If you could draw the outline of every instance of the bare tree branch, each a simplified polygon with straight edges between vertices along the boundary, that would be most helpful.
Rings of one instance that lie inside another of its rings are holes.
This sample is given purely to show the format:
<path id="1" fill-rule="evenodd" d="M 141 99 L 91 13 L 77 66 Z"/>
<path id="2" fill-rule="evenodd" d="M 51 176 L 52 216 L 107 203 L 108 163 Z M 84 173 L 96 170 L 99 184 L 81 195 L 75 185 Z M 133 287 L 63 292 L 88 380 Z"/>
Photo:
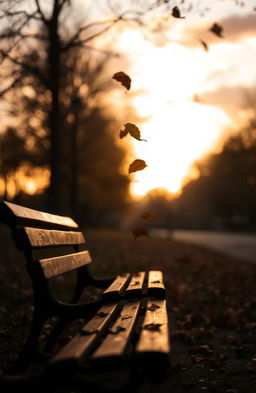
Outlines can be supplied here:
<path id="1" fill-rule="evenodd" d="M 50 85 L 49 84 L 48 80 L 47 80 L 37 67 L 34 67 L 25 62 L 21 61 L 20 61 L 16 58 L 13 57 L 9 54 L 3 51 L 0 51 L 1 55 L 6 58 L 10 60 L 13 64 L 17 65 L 28 71 L 35 76 L 46 86 Z"/>
<path id="2" fill-rule="evenodd" d="M 35 2 L 37 7 L 37 11 L 45 25 L 48 25 L 49 22 L 45 16 L 42 10 L 40 5 L 39 0 L 35 0 Z"/>
<path id="3" fill-rule="evenodd" d="M 4 94 L 5 94 L 16 86 L 16 84 L 20 82 L 21 78 L 20 80 L 20 76 L 19 78 L 15 79 L 11 84 L 2 90 L 0 92 L 0 97 L 4 96 Z"/>

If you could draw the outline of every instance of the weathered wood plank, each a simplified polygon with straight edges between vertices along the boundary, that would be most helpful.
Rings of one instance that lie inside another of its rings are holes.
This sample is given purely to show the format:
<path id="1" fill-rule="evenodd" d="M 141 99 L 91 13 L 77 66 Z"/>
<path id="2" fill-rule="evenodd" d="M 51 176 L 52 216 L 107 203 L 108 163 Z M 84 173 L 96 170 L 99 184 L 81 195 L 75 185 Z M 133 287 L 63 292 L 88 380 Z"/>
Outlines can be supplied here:
<path id="1" fill-rule="evenodd" d="M 15 219 L 26 220 L 26 221 L 46 223 L 51 224 L 55 224 L 59 226 L 63 226 L 67 227 L 76 228 L 78 227 L 77 223 L 70 217 L 55 215 L 48 213 L 32 209 L 11 203 L 12 202 L 2 201 L 1 204 L 1 209 L 3 209 L 3 213 L 5 217 L 5 222 L 8 224 L 7 220 L 12 221 Z"/>
<path id="2" fill-rule="evenodd" d="M 109 331 L 109 333 L 105 339 L 102 343 L 97 349 L 93 355 L 93 360 L 102 360 L 111 359 L 111 360 L 119 358 L 122 355 L 129 344 L 135 325 L 137 319 L 140 306 L 140 301 L 133 301 L 125 304 L 119 316 Z"/>
<path id="3" fill-rule="evenodd" d="M 66 231 L 51 230 L 47 230 L 35 228 L 26 227 L 21 229 L 20 235 L 22 240 L 27 240 L 30 246 L 34 248 L 47 247 L 51 247 L 59 245 L 80 245 L 85 243 L 84 235 L 80 232 Z"/>
<path id="4" fill-rule="evenodd" d="M 162 271 L 155 271 L 151 270 L 153 271 L 149 271 L 148 276 L 148 294 L 154 296 L 162 298 L 164 298 L 166 294 L 166 292 L 164 284 L 163 275 Z"/>
<path id="5" fill-rule="evenodd" d="M 76 269 L 91 262 L 90 252 L 86 251 L 75 253 L 62 256 L 44 259 L 41 259 L 38 261 L 41 266 L 43 273 L 46 278 L 52 278 L 63 273 Z"/>
<path id="6" fill-rule="evenodd" d="M 156 353 L 164 354 L 168 355 L 170 351 L 169 333 L 168 324 L 168 319 L 166 305 L 166 300 L 149 300 L 147 304 L 147 309 L 143 323 L 142 328 L 141 334 L 138 342 L 136 346 L 136 352 L 141 355 L 146 355 Z"/>
<path id="7" fill-rule="evenodd" d="M 130 282 L 128 286 L 125 291 L 125 294 L 130 297 L 140 296 L 142 294 L 142 290 L 145 277 L 145 272 L 138 272 L 140 273 L 136 273 L 132 274 L 132 277 Z"/>
<path id="8" fill-rule="evenodd" d="M 82 362 L 82 359 L 89 353 L 90 353 L 97 343 L 99 339 L 105 331 L 113 318 L 116 314 L 119 307 L 117 303 L 113 304 L 108 304 L 101 307 L 101 308 L 95 315 L 71 341 L 49 362 L 49 367 L 54 367 L 62 365 L 65 365 L 69 367 L 73 365 L 75 366 L 78 362 Z"/>
<path id="9" fill-rule="evenodd" d="M 130 274 L 126 273 L 128 274 L 118 275 L 112 284 L 104 291 L 103 296 L 104 298 L 109 299 L 114 299 L 118 298 L 122 295 L 123 291 L 128 283 L 130 279 Z"/>

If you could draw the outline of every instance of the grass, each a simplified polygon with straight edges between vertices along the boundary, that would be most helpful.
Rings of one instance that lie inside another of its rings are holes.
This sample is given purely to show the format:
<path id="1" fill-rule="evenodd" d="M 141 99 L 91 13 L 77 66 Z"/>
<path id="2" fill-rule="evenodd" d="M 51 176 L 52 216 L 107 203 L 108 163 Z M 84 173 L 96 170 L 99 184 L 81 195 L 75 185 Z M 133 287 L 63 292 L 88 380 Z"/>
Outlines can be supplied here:
<path id="1" fill-rule="evenodd" d="M 180 392 L 193 391 L 243 393 L 254 393 L 256 380 L 256 266 L 205 249 L 198 246 L 175 242 L 171 239 L 143 238 L 134 239 L 131 234 L 107 231 L 89 231 L 86 238 L 94 263 L 91 268 L 93 273 L 102 276 L 147 269 L 160 269 L 164 271 L 168 297 L 168 306 L 172 347 L 172 370 L 163 387 L 164 391 Z M 0 266 L 1 296 L 0 319 L 2 323 L 0 329 L 0 346 L 1 356 L 0 365 L 1 371 L 12 362 L 19 349 L 27 331 L 32 313 L 32 292 L 21 254 L 13 250 L 12 242 L 8 233 L 1 227 L 2 262 Z"/>

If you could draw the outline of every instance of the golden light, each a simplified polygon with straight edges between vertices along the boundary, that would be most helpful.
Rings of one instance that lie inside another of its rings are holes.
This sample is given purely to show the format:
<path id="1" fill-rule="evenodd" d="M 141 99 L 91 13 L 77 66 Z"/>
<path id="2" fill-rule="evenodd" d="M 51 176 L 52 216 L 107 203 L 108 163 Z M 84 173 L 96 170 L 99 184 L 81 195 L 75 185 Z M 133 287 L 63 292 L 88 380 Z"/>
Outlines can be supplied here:
<path id="1" fill-rule="evenodd" d="M 145 160 L 148 166 L 143 172 L 137 172 L 134 176 L 134 181 L 131 187 L 131 192 L 136 196 L 142 196 L 153 188 L 165 188 L 172 193 L 177 193 L 180 189 L 184 180 L 190 173 L 192 164 L 195 159 L 214 149 L 222 131 L 222 126 L 227 122 L 227 118 L 222 111 L 210 106 L 203 106 L 199 104 L 191 102 L 185 102 L 164 107 L 153 119 L 143 125 L 143 137 L 149 141 L 147 142 L 134 143 L 135 152 L 137 156 Z"/>
<path id="2" fill-rule="evenodd" d="M 129 73 L 132 79 L 132 89 L 141 93 L 131 97 L 139 115 L 146 119 L 140 124 L 136 123 L 147 142 L 141 142 L 133 140 L 133 153 L 131 159 L 139 158 L 145 160 L 148 166 L 145 170 L 132 175 L 131 193 L 135 197 L 144 195 L 153 188 L 165 188 L 171 193 L 176 193 L 180 190 L 185 179 L 190 175 L 193 162 L 200 157 L 215 149 L 225 127 L 232 123 L 224 111 L 200 101 L 200 93 L 207 76 L 216 69 L 216 63 L 212 64 L 212 56 L 206 56 L 202 48 L 185 48 L 175 43 L 159 48 L 144 40 L 138 31 L 125 30 L 119 38 L 119 47 L 134 48 L 128 55 L 132 60 Z M 127 120 L 132 123 L 132 118 Z"/>

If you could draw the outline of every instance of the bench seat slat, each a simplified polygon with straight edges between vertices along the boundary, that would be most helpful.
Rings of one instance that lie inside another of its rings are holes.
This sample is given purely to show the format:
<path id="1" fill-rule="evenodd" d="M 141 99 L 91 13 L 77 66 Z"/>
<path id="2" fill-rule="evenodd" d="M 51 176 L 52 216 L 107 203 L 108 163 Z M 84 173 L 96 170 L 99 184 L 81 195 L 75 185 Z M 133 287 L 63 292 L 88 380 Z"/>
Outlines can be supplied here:
<path id="1" fill-rule="evenodd" d="M 2 201 L 0 207 L 3 212 L 3 217 L 11 223 L 11 222 L 15 223 L 23 220 L 31 222 L 30 226 L 32 225 L 36 225 L 40 223 L 45 226 L 46 224 L 51 225 L 73 228 L 78 228 L 77 223 L 70 217 L 56 215 L 36 210 L 18 205 L 6 201 Z"/>
<path id="2" fill-rule="evenodd" d="M 106 299 L 116 299 L 120 297 L 123 292 L 123 291 L 130 279 L 130 274 L 126 273 L 128 274 L 118 275 L 116 278 L 113 282 L 103 293 L 103 297 Z"/>
<path id="3" fill-rule="evenodd" d="M 89 251 L 83 251 L 67 255 L 45 259 L 41 259 L 38 261 L 40 265 L 44 275 L 47 279 L 55 277 L 59 275 L 73 270 L 78 268 L 91 262 L 91 257 Z"/>
<path id="4" fill-rule="evenodd" d="M 85 243 L 84 235 L 80 232 L 68 231 L 48 230 L 28 227 L 20 229 L 21 242 L 23 240 L 27 241 L 32 248 L 51 247 L 61 245 L 80 245 Z"/>
<path id="5" fill-rule="evenodd" d="M 107 359 L 112 360 L 119 358 L 119 356 L 123 355 L 125 350 L 130 342 L 135 325 L 138 316 L 140 305 L 140 301 L 133 301 L 124 305 L 120 315 L 117 319 L 114 324 L 111 328 L 108 335 L 93 355 L 93 360 L 103 361 Z"/>
<path id="6" fill-rule="evenodd" d="M 169 334 L 168 325 L 168 321 L 166 305 L 166 300 L 149 300 L 147 304 L 146 313 L 145 318 L 143 322 L 141 334 L 138 342 L 136 346 L 136 353 L 144 356 L 150 353 L 159 353 L 167 355 L 170 351 Z"/>
<path id="7" fill-rule="evenodd" d="M 115 315 L 119 307 L 117 303 L 113 304 L 108 304 L 101 307 L 101 308 L 95 315 L 69 343 L 49 362 L 49 367 L 64 366 L 62 365 L 70 366 L 75 365 L 91 351 L 97 343 L 99 339 L 104 332 Z"/>
<path id="8" fill-rule="evenodd" d="M 153 270 L 148 272 L 148 293 L 150 296 L 154 296 L 162 298 L 164 298 L 166 294 L 163 277 L 163 275 L 162 271 L 157 271 Z"/>
<path id="9" fill-rule="evenodd" d="M 132 274 L 132 277 L 130 282 L 126 290 L 125 289 L 125 293 L 129 298 L 130 296 L 133 297 L 138 296 L 142 294 L 142 290 L 145 277 L 145 272 L 138 272 L 140 273 L 136 273 Z"/>

